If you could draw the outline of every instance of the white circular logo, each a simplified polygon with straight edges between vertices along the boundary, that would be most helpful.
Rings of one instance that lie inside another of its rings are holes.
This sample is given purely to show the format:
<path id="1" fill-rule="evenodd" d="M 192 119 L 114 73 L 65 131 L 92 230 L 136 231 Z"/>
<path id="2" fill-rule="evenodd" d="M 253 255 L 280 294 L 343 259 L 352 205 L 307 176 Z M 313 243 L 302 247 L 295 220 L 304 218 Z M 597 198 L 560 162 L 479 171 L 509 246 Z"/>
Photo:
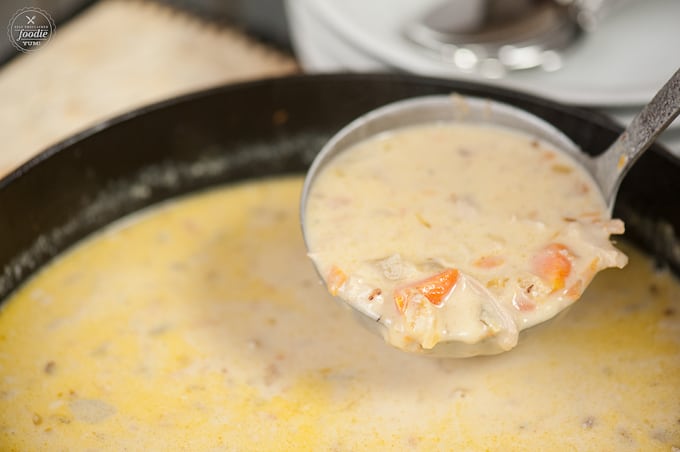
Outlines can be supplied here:
<path id="1" fill-rule="evenodd" d="M 45 11 L 38 8 L 28 7 L 21 9 L 14 14 L 10 20 L 7 29 L 8 36 L 13 46 L 18 50 L 22 52 L 29 52 L 37 50 L 48 42 L 53 37 L 56 28 L 55 23 L 51 16 Z"/>

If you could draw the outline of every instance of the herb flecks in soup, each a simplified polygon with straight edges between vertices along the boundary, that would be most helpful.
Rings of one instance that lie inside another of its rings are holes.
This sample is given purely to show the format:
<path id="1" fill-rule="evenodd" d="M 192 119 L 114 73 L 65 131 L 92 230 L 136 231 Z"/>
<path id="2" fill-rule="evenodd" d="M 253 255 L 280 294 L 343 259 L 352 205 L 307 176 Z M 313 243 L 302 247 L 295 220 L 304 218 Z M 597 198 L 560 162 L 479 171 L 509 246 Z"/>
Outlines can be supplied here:
<path id="1" fill-rule="evenodd" d="M 294 450 L 566 450 L 667 451 L 680 443 L 680 284 L 667 273 L 654 273 L 652 262 L 633 250 L 626 270 L 603 273 L 557 328 L 539 328 L 510 354 L 464 360 L 438 360 L 400 352 L 362 328 L 324 291 L 305 252 L 299 229 L 298 203 L 302 181 L 298 178 L 247 184 L 180 199 L 125 220 L 87 240 L 43 270 L 1 306 L 0 315 L 0 450 L 45 450 Z"/>
<path id="2" fill-rule="evenodd" d="M 609 235 L 623 233 L 624 223 L 610 217 L 597 187 L 586 172 L 552 147 L 523 134 L 493 126 L 444 123 L 401 129 L 373 137 L 340 153 L 320 171 L 310 190 L 304 219 L 310 254 L 331 292 L 381 322 L 386 340 L 399 348 L 415 351 L 431 349 L 440 342 L 449 341 L 479 345 L 465 349 L 471 354 L 497 352 L 514 348 L 520 331 L 553 317 L 579 298 L 597 272 L 608 267 L 623 267 L 628 259 L 610 244 Z"/>

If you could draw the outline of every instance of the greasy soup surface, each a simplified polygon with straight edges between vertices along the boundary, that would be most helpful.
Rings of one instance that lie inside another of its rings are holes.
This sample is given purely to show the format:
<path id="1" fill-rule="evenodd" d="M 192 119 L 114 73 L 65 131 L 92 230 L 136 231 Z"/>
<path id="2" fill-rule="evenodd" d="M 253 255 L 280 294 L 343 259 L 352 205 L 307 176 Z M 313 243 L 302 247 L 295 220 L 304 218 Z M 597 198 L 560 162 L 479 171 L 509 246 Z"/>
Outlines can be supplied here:
<path id="1" fill-rule="evenodd" d="M 321 169 L 310 189 L 305 211 L 305 228 L 310 254 L 333 295 L 337 295 L 380 322 L 386 341 L 410 351 L 429 351 L 438 343 L 463 344 L 456 356 L 492 353 L 508 350 L 517 344 L 519 331 L 551 318 L 577 300 L 597 272 L 608 267 L 624 267 L 627 258 L 609 243 L 609 234 L 624 232 L 621 220 L 611 220 L 599 190 L 587 173 L 558 151 L 528 135 L 500 127 L 460 123 L 438 123 L 405 128 L 378 135 L 343 151 Z"/>
<path id="2" fill-rule="evenodd" d="M 654 273 L 650 261 L 631 249 L 627 269 L 602 273 L 568 314 L 552 326 L 537 330 L 511 352 L 497 356 L 446 361 L 400 352 L 358 326 L 348 311 L 331 302 L 307 258 L 300 235 L 297 208 L 301 180 L 281 179 L 217 190 L 173 202 L 121 222 L 80 245 L 47 268 L 4 304 L 0 313 L 0 450 L 389 450 L 663 450 L 680 445 L 680 284 L 666 273 Z"/>

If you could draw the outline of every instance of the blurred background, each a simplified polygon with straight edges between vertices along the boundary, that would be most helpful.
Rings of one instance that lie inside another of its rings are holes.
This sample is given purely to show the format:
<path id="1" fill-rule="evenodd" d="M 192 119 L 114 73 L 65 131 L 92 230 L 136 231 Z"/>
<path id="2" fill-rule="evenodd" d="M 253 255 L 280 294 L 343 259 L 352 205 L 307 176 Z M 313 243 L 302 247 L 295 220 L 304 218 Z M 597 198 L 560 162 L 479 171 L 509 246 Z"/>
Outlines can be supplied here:
<path id="1" fill-rule="evenodd" d="M 0 174 L 4 174 L 42 149 L 81 130 L 125 111 L 181 94 L 225 83 L 296 73 L 339 72 L 399 72 L 468 80 L 513 88 L 562 102 L 604 112 L 624 125 L 680 65 L 680 0 L 219 0 L 5 0 L 0 6 L 0 22 L 7 31 L 0 39 Z M 56 26 L 42 45 L 27 51 L 16 46 L 17 25 L 31 22 L 30 7 L 46 13 Z M 676 121 L 663 135 L 661 141 L 680 156 L 680 121 Z"/>

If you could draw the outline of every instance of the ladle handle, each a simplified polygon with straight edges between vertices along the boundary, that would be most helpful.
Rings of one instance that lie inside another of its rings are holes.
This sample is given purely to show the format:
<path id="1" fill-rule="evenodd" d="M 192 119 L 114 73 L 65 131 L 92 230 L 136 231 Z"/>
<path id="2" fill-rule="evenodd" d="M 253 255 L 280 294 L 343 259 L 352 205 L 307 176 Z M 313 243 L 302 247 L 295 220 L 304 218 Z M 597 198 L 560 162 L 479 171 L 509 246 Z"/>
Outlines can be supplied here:
<path id="1" fill-rule="evenodd" d="M 680 111 L 680 70 L 679 68 L 654 97 L 634 118 L 626 129 L 608 149 L 595 160 L 595 177 L 601 188 L 608 206 L 612 209 L 620 183 L 627 172 L 634 163 L 648 148 L 659 134 L 670 124 Z"/>

